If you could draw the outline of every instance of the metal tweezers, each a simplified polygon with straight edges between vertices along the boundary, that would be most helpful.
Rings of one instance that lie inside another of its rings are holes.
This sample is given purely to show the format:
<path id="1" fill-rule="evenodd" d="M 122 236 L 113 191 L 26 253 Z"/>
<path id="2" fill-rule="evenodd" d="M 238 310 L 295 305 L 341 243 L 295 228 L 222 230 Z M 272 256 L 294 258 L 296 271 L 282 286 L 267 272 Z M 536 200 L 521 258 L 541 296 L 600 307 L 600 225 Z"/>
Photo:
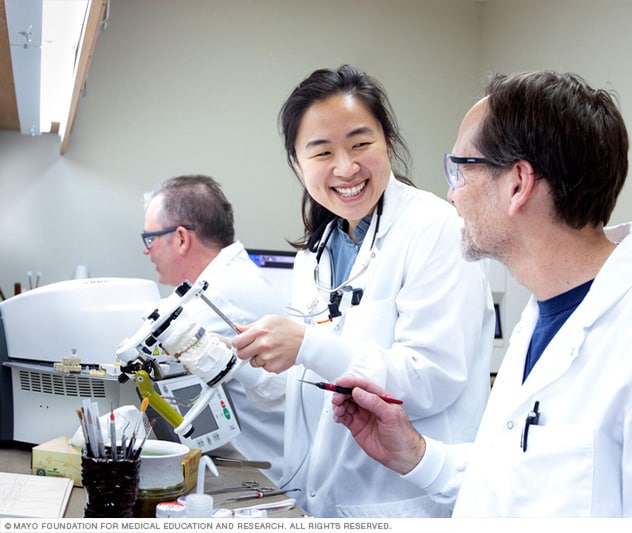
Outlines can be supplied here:
<path id="1" fill-rule="evenodd" d="M 231 487 L 227 487 L 208 490 L 204 492 L 207 494 L 214 495 L 233 492 L 244 491 L 258 491 L 265 492 L 275 490 L 270 487 L 260 487 L 259 482 L 255 481 L 244 481 L 241 486 Z"/>
<path id="2" fill-rule="evenodd" d="M 209 455 L 213 462 L 223 466 L 246 467 L 251 467 L 261 469 L 268 469 L 271 467 L 271 463 L 266 461 L 253 461 L 227 457 L 221 456 Z"/>

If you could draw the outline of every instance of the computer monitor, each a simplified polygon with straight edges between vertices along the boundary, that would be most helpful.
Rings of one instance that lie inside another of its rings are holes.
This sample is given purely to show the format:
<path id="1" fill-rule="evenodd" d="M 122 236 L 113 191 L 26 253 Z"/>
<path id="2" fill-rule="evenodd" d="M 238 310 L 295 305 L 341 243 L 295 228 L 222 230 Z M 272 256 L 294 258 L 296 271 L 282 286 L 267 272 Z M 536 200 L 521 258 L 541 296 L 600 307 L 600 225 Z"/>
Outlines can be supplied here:
<path id="1" fill-rule="evenodd" d="M 291 301 L 291 288 L 293 268 L 296 252 L 284 251 L 265 249 L 246 249 L 251 260 L 260 268 L 262 273 L 279 291 L 287 304 Z"/>

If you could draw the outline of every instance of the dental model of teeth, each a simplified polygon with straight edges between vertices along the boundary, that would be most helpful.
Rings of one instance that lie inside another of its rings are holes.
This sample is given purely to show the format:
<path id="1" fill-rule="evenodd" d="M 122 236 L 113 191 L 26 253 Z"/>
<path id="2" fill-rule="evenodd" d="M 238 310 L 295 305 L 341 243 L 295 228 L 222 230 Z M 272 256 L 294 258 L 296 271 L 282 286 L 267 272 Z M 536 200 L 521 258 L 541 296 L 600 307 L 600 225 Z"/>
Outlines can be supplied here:
<path id="1" fill-rule="evenodd" d="M 232 350 L 221 337 L 208 332 L 194 322 L 185 322 L 179 325 L 177 321 L 161 336 L 161 343 L 165 351 L 178 359 L 186 369 L 196 375 L 206 383 L 212 381 L 225 370 L 232 357 Z"/>

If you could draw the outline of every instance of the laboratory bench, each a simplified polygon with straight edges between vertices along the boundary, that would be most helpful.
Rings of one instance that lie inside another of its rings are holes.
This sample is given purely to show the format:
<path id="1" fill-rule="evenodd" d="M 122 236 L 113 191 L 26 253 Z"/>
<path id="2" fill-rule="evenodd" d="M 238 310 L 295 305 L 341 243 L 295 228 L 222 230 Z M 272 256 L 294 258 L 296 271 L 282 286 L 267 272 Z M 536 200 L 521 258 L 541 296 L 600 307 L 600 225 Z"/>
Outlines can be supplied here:
<path id="1" fill-rule="evenodd" d="M 241 466 L 237 460 L 234 465 L 223 464 L 218 461 L 216 465 L 219 473 L 219 478 L 206 469 L 205 491 L 231 487 L 238 487 L 247 482 L 256 482 L 258 487 L 277 488 L 259 469 L 248 466 Z M 23 474 L 31 474 L 31 451 L 33 446 L 28 444 L 12 442 L 0 442 L 0 472 L 5 472 Z M 292 493 L 270 496 L 263 499 L 251 499 L 234 502 L 228 498 L 246 494 L 242 491 L 213 494 L 215 508 L 235 509 L 239 507 L 246 507 L 253 506 L 258 503 L 265 504 L 283 500 L 293 497 Z M 72 490 L 64 518 L 78 518 L 83 517 L 85 502 L 85 492 L 83 488 L 74 486 Z M 300 507 L 296 506 L 291 509 L 268 510 L 268 518 L 300 517 L 307 516 Z M 245 459 L 229 444 L 212 451 L 211 455 L 237 459 Z"/>

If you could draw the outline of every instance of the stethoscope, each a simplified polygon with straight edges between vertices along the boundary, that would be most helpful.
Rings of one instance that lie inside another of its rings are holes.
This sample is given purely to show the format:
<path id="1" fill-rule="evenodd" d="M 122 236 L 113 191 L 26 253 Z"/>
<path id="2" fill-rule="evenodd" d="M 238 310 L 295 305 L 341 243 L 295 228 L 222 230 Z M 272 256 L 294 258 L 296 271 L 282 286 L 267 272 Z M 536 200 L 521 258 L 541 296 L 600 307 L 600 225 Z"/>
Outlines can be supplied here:
<path id="1" fill-rule="evenodd" d="M 352 305 L 359 305 L 364 291 L 358 288 L 354 289 L 351 284 L 367 271 L 371 261 L 375 254 L 373 250 L 378 232 L 384 203 L 382 193 L 376 208 L 376 223 L 367 260 L 357 273 L 350 277 L 342 283 L 335 287 L 325 287 L 319 281 L 319 263 L 328 242 L 333 232 L 336 228 L 336 222 L 331 223 L 330 229 L 326 236 L 322 238 L 316 253 L 316 262 L 313 275 L 313 282 L 317 290 L 330 294 L 329 313 L 329 319 L 321 322 L 329 322 L 334 318 L 341 315 L 339 308 L 342 299 L 343 291 L 352 291 Z M 322 309 L 308 313 L 304 313 L 294 308 L 288 307 L 288 313 L 293 316 L 299 316 L 305 319 L 311 319 L 324 313 L 327 309 Z M 299 465 L 292 475 L 286 480 L 281 480 L 279 487 L 283 488 L 289 484 L 299 472 L 307 460 L 310 452 L 308 447 Z M 301 387 L 301 399 L 303 422 L 309 433 L 309 426 L 304 406 L 303 390 Z M 302 377 L 304 379 L 308 369 L 304 367 Z"/>
<path id="2" fill-rule="evenodd" d="M 329 317 L 325 322 L 330 321 L 334 318 L 341 316 L 340 306 L 344 292 L 351 292 L 351 306 L 360 304 L 363 294 L 363 289 L 359 288 L 353 288 L 351 284 L 366 272 L 374 255 L 373 250 L 378 232 L 383 208 L 383 193 L 377 204 L 376 211 L 376 223 L 372 238 L 368 259 L 358 271 L 343 282 L 335 287 L 327 287 L 321 284 L 319 280 L 319 266 L 322 255 L 331 236 L 336 228 L 336 224 L 332 223 L 329 231 L 318 247 L 316 255 L 316 262 L 313 273 L 313 282 L 316 288 L 320 291 L 329 294 L 329 305 L 328 303 Z M 325 311 L 321 310 L 319 313 L 315 313 L 311 315 L 312 317 Z"/>
<path id="3" fill-rule="evenodd" d="M 383 194 L 379 199 L 376 209 L 376 223 L 367 260 L 357 273 L 350 277 L 342 283 L 335 287 L 325 287 L 319 281 L 319 263 L 328 242 L 333 232 L 336 228 L 336 221 L 332 223 L 329 231 L 319 244 L 316 254 L 316 263 L 314 269 L 313 283 L 317 289 L 330 295 L 329 312 L 329 319 L 318 323 L 330 322 L 334 318 L 341 315 L 339 308 L 342 299 L 343 291 L 352 291 L 352 305 L 359 305 L 364 290 L 357 288 L 353 288 L 350 284 L 366 272 L 375 253 L 373 250 L 378 232 L 383 208 Z M 299 465 L 291 476 L 287 480 L 283 479 L 279 484 L 282 489 L 289 484 L 302 469 L 309 456 L 309 447 L 308 447 Z M 305 319 L 311 319 L 324 313 L 327 309 L 321 309 L 307 314 L 293 308 L 287 308 L 290 315 L 299 316 Z M 303 396 L 303 390 L 301 387 L 301 400 L 303 423 L 310 433 L 305 408 L 305 400 Z M 304 367 L 302 375 L 304 380 L 308 369 Z"/>

